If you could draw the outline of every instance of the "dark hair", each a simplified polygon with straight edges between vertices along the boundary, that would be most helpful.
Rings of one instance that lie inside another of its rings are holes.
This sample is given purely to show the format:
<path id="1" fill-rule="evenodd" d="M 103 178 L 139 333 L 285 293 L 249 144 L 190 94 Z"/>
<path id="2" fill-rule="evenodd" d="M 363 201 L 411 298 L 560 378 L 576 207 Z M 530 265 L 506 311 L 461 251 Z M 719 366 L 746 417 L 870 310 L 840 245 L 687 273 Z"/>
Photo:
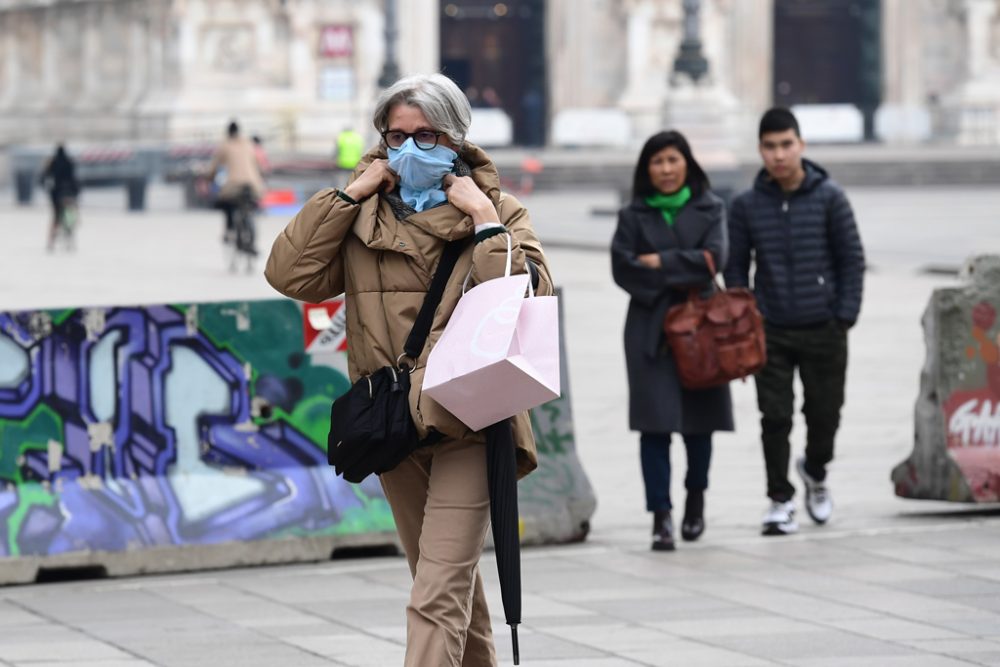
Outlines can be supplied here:
<path id="1" fill-rule="evenodd" d="M 784 132 L 788 130 L 794 130 L 797 137 L 801 137 L 798 121 L 794 115 L 789 109 L 781 107 L 774 107 L 765 112 L 760 121 L 758 138 L 761 139 L 765 133 Z"/>
<path id="2" fill-rule="evenodd" d="M 657 191 L 649 176 L 649 164 L 652 157 L 663 149 L 670 147 L 677 149 L 685 159 L 687 171 L 686 185 L 690 187 L 694 198 L 711 188 L 710 181 L 702 168 L 696 160 L 686 139 L 680 132 L 672 130 L 657 133 L 649 138 L 642 147 L 636 166 L 633 181 L 633 197 L 642 198 L 654 195 Z"/>
<path id="3" fill-rule="evenodd" d="M 236 137 L 239 133 L 239 126 L 235 120 L 229 123 L 227 131 L 229 137 Z"/>

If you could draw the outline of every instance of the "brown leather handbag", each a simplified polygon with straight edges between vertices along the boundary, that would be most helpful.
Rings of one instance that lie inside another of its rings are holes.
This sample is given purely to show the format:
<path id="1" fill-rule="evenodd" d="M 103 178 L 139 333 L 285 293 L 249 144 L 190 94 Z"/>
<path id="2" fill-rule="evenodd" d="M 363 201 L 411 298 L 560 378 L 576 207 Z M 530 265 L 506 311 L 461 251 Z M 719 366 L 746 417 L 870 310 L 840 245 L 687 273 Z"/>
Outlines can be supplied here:
<path id="1" fill-rule="evenodd" d="M 705 249 L 704 253 L 712 278 L 713 293 L 707 298 L 702 298 L 699 288 L 690 290 L 688 300 L 669 309 L 662 325 L 678 371 L 681 385 L 689 389 L 704 389 L 725 384 L 732 380 L 754 374 L 766 364 L 766 345 L 763 321 L 752 292 L 745 288 L 725 288 L 721 285 L 711 253 Z"/>

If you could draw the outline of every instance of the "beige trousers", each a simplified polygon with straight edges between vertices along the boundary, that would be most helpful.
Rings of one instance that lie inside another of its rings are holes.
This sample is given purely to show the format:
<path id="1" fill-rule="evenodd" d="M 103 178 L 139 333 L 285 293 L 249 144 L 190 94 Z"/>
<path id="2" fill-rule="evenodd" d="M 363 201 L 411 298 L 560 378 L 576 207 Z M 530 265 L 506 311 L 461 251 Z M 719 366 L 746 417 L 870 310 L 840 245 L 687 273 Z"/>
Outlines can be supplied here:
<path id="1" fill-rule="evenodd" d="M 492 667 L 497 664 L 488 609 L 478 565 L 489 521 L 489 504 L 484 446 L 449 439 L 430 447 L 420 449 L 390 472 L 379 476 L 414 578 L 407 611 L 406 667 Z"/>

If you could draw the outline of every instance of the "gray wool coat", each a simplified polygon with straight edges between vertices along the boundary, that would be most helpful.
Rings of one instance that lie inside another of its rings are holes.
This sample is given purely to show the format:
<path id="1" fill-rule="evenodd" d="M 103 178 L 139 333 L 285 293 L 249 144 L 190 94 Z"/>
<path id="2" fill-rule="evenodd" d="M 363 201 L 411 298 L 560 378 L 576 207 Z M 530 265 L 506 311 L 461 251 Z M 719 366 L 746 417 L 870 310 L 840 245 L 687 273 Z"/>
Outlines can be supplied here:
<path id="1" fill-rule="evenodd" d="M 629 413 L 630 429 L 646 433 L 706 434 L 716 431 L 730 431 L 734 429 L 731 396 L 728 385 L 702 390 L 688 390 L 681 387 L 672 354 L 666 344 L 662 323 L 668 308 L 685 300 L 691 288 L 710 289 L 711 274 L 702 251 L 709 249 L 720 272 L 725 266 L 728 254 L 728 239 L 724 203 L 712 193 L 706 192 L 691 199 L 678 214 L 672 226 L 667 225 L 660 212 L 639 199 L 621 209 L 611 247 L 613 278 L 631 297 L 625 324 L 624 338 L 630 398 Z M 640 264 L 637 255 L 659 252 L 663 268 L 651 269 Z"/>

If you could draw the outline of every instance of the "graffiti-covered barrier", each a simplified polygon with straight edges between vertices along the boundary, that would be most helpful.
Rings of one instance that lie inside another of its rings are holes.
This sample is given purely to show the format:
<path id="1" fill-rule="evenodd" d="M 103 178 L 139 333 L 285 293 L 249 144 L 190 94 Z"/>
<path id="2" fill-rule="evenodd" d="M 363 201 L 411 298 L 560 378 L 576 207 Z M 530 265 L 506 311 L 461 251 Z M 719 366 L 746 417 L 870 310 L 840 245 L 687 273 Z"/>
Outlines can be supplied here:
<path id="1" fill-rule="evenodd" d="M 376 477 L 354 486 L 331 474 L 325 451 L 331 401 L 347 389 L 342 303 L 332 302 L 315 310 L 287 300 L 54 310 L 0 313 L 0 583 L 34 581 L 39 568 L 102 566 L 112 575 L 277 562 L 324 560 L 338 547 L 392 545 L 396 540 L 391 514 Z M 556 541 L 581 538 L 593 509 L 574 495 L 590 491 L 575 456 L 568 397 L 539 408 L 533 415 L 543 461 L 539 472 L 525 480 L 523 522 L 526 541 Z"/>
<path id="2" fill-rule="evenodd" d="M 912 455 L 892 471 L 892 478 L 897 495 L 910 498 L 935 499 L 963 502 L 1000 502 L 1000 317 L 1000 255 L 975 257 L 966 265 L 964 284 L 960 287 L 935 290 L 924 314 L 923 323 L 927 355 L 921 375 L 920 391 L 915 408 L 915 444 Z"/>

